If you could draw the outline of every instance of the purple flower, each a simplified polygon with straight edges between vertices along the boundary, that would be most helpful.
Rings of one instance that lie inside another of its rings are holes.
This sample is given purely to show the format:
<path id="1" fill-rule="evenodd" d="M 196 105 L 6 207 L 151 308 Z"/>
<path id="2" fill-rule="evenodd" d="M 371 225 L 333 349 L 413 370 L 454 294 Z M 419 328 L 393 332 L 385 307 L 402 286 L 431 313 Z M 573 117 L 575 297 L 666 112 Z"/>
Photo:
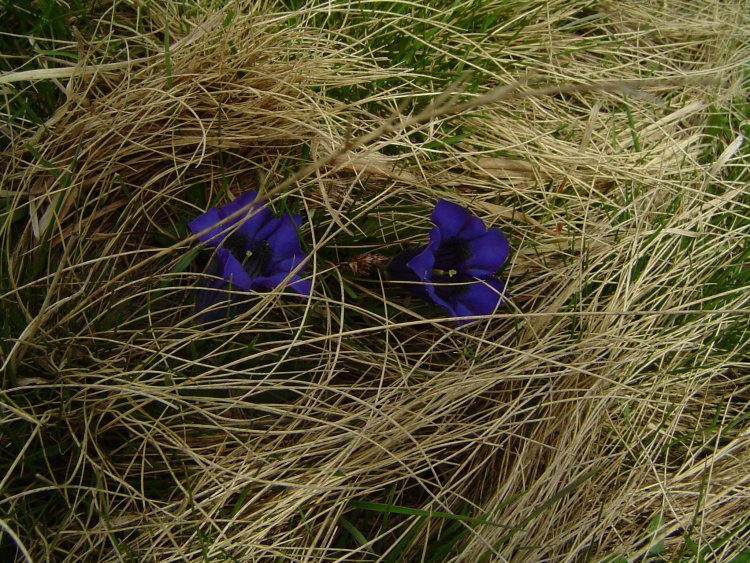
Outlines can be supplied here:
<path id="1" fill-rule="evenodd" d="M 291 272 L 307 261 L 307 256 L 301 249 L 298 233 L 302 218 L 296 214 L 275 218 L 269 208 L 261 204 L 255 205 L 245 213 L 217 226 L 219 222 L 254 201 L 257 194 L 251 190 L 237 197 L 234 201 L 219 208 L 212 207 L 187 225 L 195 235 L 209 229 L 198 237 L 200 242 L 218 247 L 206 273 L 222 279 L 205 279 L 196 304 L 196 324 L 208 324 L 226 316 L 227 310 L 216 306 L 222 301 L 237 308 L 246 307 L 250 297 L 242 293 L 275 288 L 287 279 L 291 288 L 300 294 L 309 295 L 312 283 Z"/>
<path id="2" fill-rule="evenodd" d="M 431 219 L 435 225 L 429 233 L 429 243 L 425 246 L 405 252 L 393 258 L 387 269 L 391 278 L 416 295 L 440 305 L 453 317 L 489 315 L 493 313 L 502 301 L 504 293 L 504 283 L 494 275 L 509 256 L 509 242 L 498 228 L 487 229 L 481 219 L 472 215 L 459 205 L 440 199 L 433 210 Z M 459 325 L 471 321 L 459 319 Z"/>

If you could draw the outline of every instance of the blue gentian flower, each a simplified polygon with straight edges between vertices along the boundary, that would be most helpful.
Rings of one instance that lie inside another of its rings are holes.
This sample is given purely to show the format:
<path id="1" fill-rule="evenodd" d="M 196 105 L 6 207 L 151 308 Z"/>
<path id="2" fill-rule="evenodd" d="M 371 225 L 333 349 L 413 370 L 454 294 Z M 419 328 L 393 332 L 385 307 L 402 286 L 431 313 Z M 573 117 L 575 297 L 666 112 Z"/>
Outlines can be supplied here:
<path id="1" fill-rule="evenodd" d="M 502 301 L 505 287 L 503 283 L 495 274 L 509 256 L 509 242 L 499 229 L 486 227 L 481 219 L 469 213 L 459 205 L 440 199 L 435 206 L 431 217 L 434 225 L 429 234 L 429 243 L 425 246 L 405 252 L 393 258 L 387 269 L 391 278 L 416 295 L 440 305 L 453 317 L 489 315 L 493 313 Z M 471 321 L 457 320 L 458 325 Z"/>
<path id="2" fill-rule="evenodd" d="M 295 214 L 275 218 L 269 208 L 262 204 L 255 205 L 246 212 L 221 225 L 216 224 L 254 201 L 257 195 L 253 190 L 246 192 L 220 208 L 213 207 L 187 224 L 192 232 L 199 235 L 199 241 L 217 248 L 206 273 L 221 279 L 206 278 L 196 303 L 196 324 L 212 323 L 226 316 L 227 311 L 216 305 L 223 302 L 237 311 L 247 306 L 250 299 L 246 292 L 275 288 L 285 280 L 292 289 L 303 295 L 310 295 L 311 281 L 301 279 L 298 273 L 290 274 L 307 260 L 307 255 L 302 252 L 298 234 L 302 218 Z"/>

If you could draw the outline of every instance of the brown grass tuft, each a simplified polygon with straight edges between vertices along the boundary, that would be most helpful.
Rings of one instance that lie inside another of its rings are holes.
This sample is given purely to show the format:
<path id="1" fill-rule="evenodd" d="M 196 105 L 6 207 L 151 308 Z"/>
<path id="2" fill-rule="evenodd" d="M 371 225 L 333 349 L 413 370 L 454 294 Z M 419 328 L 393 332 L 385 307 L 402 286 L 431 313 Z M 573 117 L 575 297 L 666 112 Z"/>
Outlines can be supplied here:
<path id="1" fill-rule="evenodd" d="M 600 3 L 597 17 L 573 30 L 564 27 L 581 6 L 557 1 L 517 6 L 493 37 L 451 36 L 451 54 L 472 45 L 468 69 L 478 60 L 493 60 L 505 71 L 489 73 L 476 94 L 464 90 L 454 97 L 468 102 L 502 84 L 518 83 L 514 97 L 392 131 L 336 159 L 278 194 L 272 190 L 301 167 L 376 128 L 400 108 L 404 119 L 448 84 L 427 88 L 417 72 L 393 66 L 357 45 L 343 7 L 308 7 L 295 14 L 239 1 L 224 10 L 180 16 L 171 3 L 150 2 L 139 27 L 105 13 L 102 39 L 85 43 L 89 58 L 74 68 L 20 78 L 61 81 L 67 100 L 42 130 L 15 131 L 3 155 L 2 198 L 17 219 L 6 224 L 2 240 L 10 289 L 1 299 L 26 319 L 4 361 L 3 424 L 22 429 L 30 448 L 52 444 L 70 458 L 50 471 L 0 500 L 9 515 L 32 495 L 53 494 L 67 507 L 52 517 L 58 530 L 13 530 L 33 560 L 150 561 L 385 561 L 405 537 L 414 545 L 402 553 L 417 561 L 440 539 L 465 532 L 441 561 L 603 561 L 612 556 L 677 558 L 688 534 L 707 560 L 726 561 L 743 549 L 750 510 L 746 408 L 750 380 L 743 348 L 750 298 L 745 272 L 748 235 L 747 160 L 740 130 L 730 139 L 715 134 L 720 120 L 735 123 L 750 30 L 740 2 Z M 308 216 L 300 234 L 310 247 L 314 292 L 310 300 L 279 291 L 262 295 L 248 312 L 209 332 L 192 326 L 194 291 L 206 258 L 187 237 L 186 220 L 251 188 L 270 194 L 275 210 L 295 209 Z M 509 235 L 514 252 L 504 272 L 512 298 L 492 319 L 458 330 L 451 321 L 393 289 L 362 257 L 389 255 L 426 240 L 430 210 L 439 196 L 459 203 Z M 492 524 L 395 513 L 386 518 L 351 501 L 382 503 L 484 519 Z M 342 101 L 344 88 L 373 85 L 368 100 Z M 347 521 L 369 542 L 359 547 L 341 544 Z M 314 23 L 330 8 L 343 19 L 334 33 Z M 631 86 L 606 91 L 588 86 L 621 81 Z M 115 61 L 100 58 L 107 45 L 120 45 Z M 23 450 L 5 478 L 22 471 Z M 707 543 L 734 532 L 739 536 L 721 545 Z M 568 91 L 530 95 L 552 85 Z M 459 142 L 444 142 L 462 131 L 472 132 Z M 407 19 L 386 22 L 410 30 Z"/>

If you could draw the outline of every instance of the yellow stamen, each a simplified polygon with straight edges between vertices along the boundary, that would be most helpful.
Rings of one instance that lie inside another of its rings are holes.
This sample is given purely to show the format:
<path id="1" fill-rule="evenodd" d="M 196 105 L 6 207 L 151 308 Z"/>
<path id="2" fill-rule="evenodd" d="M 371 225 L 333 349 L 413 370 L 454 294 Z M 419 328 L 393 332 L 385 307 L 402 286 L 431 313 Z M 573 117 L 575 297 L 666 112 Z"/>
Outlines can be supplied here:
<path id="1" fill-rule="evenodd" d="M 456 276 L 457 272 L 457 271 L 452 269 L 447 271 L 435 268 L 433 270 L 433 275 L 438 276 L 444 275 L 446 274 L 450 277 Z"/>

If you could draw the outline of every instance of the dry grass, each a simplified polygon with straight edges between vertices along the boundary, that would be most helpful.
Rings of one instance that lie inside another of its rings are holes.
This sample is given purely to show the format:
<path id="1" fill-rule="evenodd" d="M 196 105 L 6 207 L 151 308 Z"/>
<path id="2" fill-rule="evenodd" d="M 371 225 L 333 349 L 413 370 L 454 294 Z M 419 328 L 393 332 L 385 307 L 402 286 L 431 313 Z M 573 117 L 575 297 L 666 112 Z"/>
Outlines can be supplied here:
<path id="1" fill-rule="evenodd" d="M 654 555 L 678 561 L 711 542 L 737 532 L 735 539 L 705 550 L 705 560 L 726 561 L 747 546 L 750 474 L 747 411 L 750 379 L 743 350 L 750 297 L 745 273 L 749 230 L 745 148 L 715 134 L 716 116 L 732 118 L 750 51 L 742 3 L 613 3 L 597 8 L 610 16 L 565 29 L 582 7 L 560 1 L 512 6 L 492 35 L 448 35 L 453 43 L 434 45 L 435 65 L 471 48 L 465 68 L 492 61 L 476 92 L 518 80 L 526 88 L 624 80 L 640 85 L 638 95 L 596 91 L 514 98 L 387 133 L 271 197 L 276 210 L 291 209 L 308 216 L 300 234 L 310 247 L 313 294 L 309 299 L 281 291 L 262 295 L 250 311 L 210 332 L 192 326 L 194 290 L 206 258 L 188 238 L 185 221 L 249 188 L 270 191 L 297 168 L 342 146 L 349 136 L 372 131 L 398 108 L 410 115 L 448 83 L 424 80 L 425 71 L 393 67 L 350 37 L 361 36 L 340 5 L 287 14 L 251 2 L 233 4 L 231 22 L 224 11 L 180 15 L 173 4 L 150 3 L 138 28 L 109 12 L 101 17 L 100 39 L 80 42 L 83 51 L 107 70 L 82 65 L 56 76 L 68 99 L 43 131 L 12 130 L 3 158 L 2 197 L 18 216 L 3 227 L 4 274 L 10 284 L 2 305 L 24 319 L 5 364 L 2 418 L 23 440 L 0 485 L 23 480 L 0 499 L 5 522 L 34 561 L 377 561 L 406 560 L 591 562 Z M 459 330 L 435 308 L 410 301 L 374 272 L 354 276 L 347 263 L 363 253 L 391 254 L 426 239 L 431 207 L 439 196 L 460 203 L 509 235 L 514 253 L 504 271 L 513 298 L 494 318 Z M 18 529 L 19 514 L 49 497 L 48 529 Z M 465 515 L 463 520 L 379 512 L 353 500 Z M 333 33 L 316 24 L 329 8 L 342 19 Z M 27 449 L 44 452 L 36 476 L 28 474 Z M 372 31 L 413 24 L 409 18 L 385 17 Z M 355 102 L 330 93 L 370 89 L 369 98 Z M 453 555 L 434 546 L 461 533 Z M 108 62 L 101 55 L 115 43 L 121 51 Z M 167 21 L 170 27 L 168 57 L 161 45 Z"/>

